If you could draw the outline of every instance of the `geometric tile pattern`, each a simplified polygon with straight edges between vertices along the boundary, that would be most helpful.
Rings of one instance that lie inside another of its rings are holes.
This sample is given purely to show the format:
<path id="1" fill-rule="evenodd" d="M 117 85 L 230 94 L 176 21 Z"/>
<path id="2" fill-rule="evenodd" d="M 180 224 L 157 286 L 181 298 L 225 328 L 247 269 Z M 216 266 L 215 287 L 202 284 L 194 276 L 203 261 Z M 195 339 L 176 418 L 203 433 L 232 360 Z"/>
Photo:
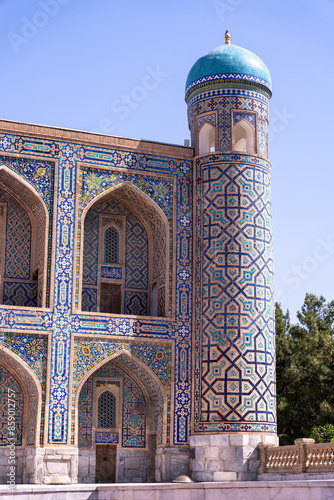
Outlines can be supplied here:
<path id="1" fill-rule="evenodd" d="M 85 383 L 82 388 L 80 394 L 78 406 L 78 447 L 88 447 L 92 445 L 92 432 L 93 410 L 93 379 L 91 376 Z"/>
<path id="2" fill-rule="evenodd" d="M 273 312 L 273 278 L 270 179 L 270 164 L 264 160 L 236 154 L 231 155 L 225 154 L 197 159 L 197 178 L 201 179 L 197 189 L 197 204 L 200 223 L 197 228 L 196 276 L 198 328 L 196 335 L 202 334 L 201 346 L 196 352 L 196 363 L 202 369 L 197 371 L 195 386 L 195 427 L 197 431 L 260 431 L 275 432 L 274 335 Z"/>
<path id="3" fill-rule="evenodd" d="M 97 207 L 96 207 L 88 211 L 85 221 L 84 242 L 83 273 L 83 279 L 82 281 L 83 285 L 97 285 L 98 273 L 98 235 L 99 219 Z"/>
<path id="4" fill-rule="evenodd" d="M 163 444 L 163 433 L 166 432 L 167 442 L 168 444 L 170 437 L 170 423 L 167 418 L 167 428 L 164 428 L 164 421 L 163 416 L 164 408 L 163 397 L 160 389 L 148 372 L 148 371 L 136 363 L 134 359 L 123 354 L 118 358 L 118 362 L 122 364 L 129 374 L 134 374 L 142 383 L 147 391 L 149 397 L 151 408 L 153 407 L 153 411 L 151 414 L 151 429 L 157 432 L 157 444 Z M 167 392 L 167 412 L 170 413 L 170 394 Z M 165 361 L 168 356 L 164 356 Z M 143 435 L 143 431 L 139 432 Z"/>
<path id="5" fill-rule="evenodd" d="M 124 314 L 136 315 L 141 316 L 147 316 L 148 312 L 147 308 L 148 304 L 147 297 L 147 293 L 141 293 L 137 292 L 125 291 L 124 302 Z"/>
<path id="6" fill-rule="evenodd" d="M 24 402 L 23 393 L 20 385 L 11 373 L 10 373 L 0 364 L 0 446 L 7 446 L 10 444 L 14 444 L 21 447 L 22 443 L 23 418 L 24 410 Z M 10 419 L 12 422 L 9 421 L 9 415 L 13 416 Z M 10 397 L 12 401 L 8 401 Z"/>
<path id="7" fill-rule="evenodd" d="M 4 281 L 3 298 L 3 304 L 8 305 L 12 305 L 24 307 L 37 307 L 37 284 L 29 283 L 21 283 Z"/>
<path id="8" fill-rule="evenodd" d="M 6 236 L 5 259 L 5 267 L 4 274 L 5 278 L 26 279 L 30 279 L 30 257 L 31 235 L 31 229 L 30 218 L 22 206 L 12 197 L 8 195 Z M 1 200 L 4 199 L 2 195 Z"/>
<path id="9" fill-rule="evenodd" d="M 122 447 L 141 448 L 139 447 L 145 448 L 146 444 L 146 406 L 143 392 L 135 381 L 128 378 L 124 380 L 123 401 L 123 409 L 122 413 L 123 417 L 122 440 Z"/>
<path id="10" fill-rule="evenodd" d="M 97 289 L 95 288 L 83 288 L 82 291 L 82 311 L 94 312 L 97 311 Z"/>
<path id="11" fill-rule="evenodd" d="M 160 287 L 158 291 L 158 316 L 164 316 L 165 306 L 165 289 L 164 287 Z"/>
<path id="12" fill-rule="evenodd" d="M 126 228 L 126 260 L 125 258 L 126 266 L 126 277 L 125 284 L 126 288 L 144 289 L 145 291 L 148 287 L 148 242 L 147 233 L 145 229 L 134 214 L 132 214 L 127 217 Z"/>

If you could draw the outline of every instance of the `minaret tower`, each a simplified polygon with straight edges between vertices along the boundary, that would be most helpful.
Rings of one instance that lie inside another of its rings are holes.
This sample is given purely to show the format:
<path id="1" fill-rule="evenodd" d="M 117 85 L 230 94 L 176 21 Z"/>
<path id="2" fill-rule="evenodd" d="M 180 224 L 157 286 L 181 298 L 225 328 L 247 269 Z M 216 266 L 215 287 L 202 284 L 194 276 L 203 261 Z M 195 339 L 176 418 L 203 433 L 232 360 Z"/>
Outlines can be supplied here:
<path id="1" fill-rule="evenodd" d="M 196 202 L 195 294 L 194 371 L 194 411 L 190 445 L 195 448 L 195 457 L 192 461 L 192 478 L 198 481 L 243 480 L 256 479 L 258 443 L 276 443 L 275 374 L 271 202 L 271 165 L 268 159 L 267 133 L 269 100 L 271 96 L 271 77 L 265 64 L 253 53 L 230 43 L 228 30 L 225 35 L 225 44 L 209 52 L 198 60 L 189 72 L 186 87 L 186 98 L 192 145 L 195 149 L 194 194 Z"/>

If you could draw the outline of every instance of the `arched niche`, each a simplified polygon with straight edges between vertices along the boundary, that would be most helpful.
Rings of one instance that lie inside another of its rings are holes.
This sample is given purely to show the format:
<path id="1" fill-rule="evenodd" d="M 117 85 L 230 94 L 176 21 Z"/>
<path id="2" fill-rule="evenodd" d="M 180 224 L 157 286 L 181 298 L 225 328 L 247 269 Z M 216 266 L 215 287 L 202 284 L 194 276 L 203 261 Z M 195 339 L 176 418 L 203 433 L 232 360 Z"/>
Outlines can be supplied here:
<path id="1" fill-rule="evenodd" d="M 21 391 L 22 397 L 15 397 L 12 399 L 16 400 L 16 405 L 15 415 L 17 419 L 21 419 L 22 424 L 19 427 L 22 433 L 19 446 L 23 448 L 30 446 L 33 447 L 39 446 L 42 440 L 40 433 L 42 398 L 42 392 L 39 380 L 33 371 L 15 354 L 3 346 L 0 346 L 0 366 L 15 380 Z M 2 399 L 6 399 L 11 394 L 10 389 L 5 395 L 3 392 L 7 381 L 1 378 L 0 381 Z M 5 426 L 8 426 L 7 415 L 5 415 Z M 0 426 L 3 427 L 3 421 Z M 3 403 L 2 408 L 4 409 Z"/>
<path id="2" fill-rule="evenodd" d="M 156 309 L 150 305 L 157 299 L 156 316 L 164 316 L 168 315 L 169 273 L 169 223 L 164 213 L 152 199 L 131 182 L 126 181 L 111 188 L 94 199 L 85 209 L 82 216 L 81 231 L 81 252 L 82 272 L 80 277 L 79 294 L 81 298 L 81 310 L 89 312 L 97 312 L 126 315 L 148 316 Z M 118 262 L 113 264 L 105 261 L 106 230 L 112 226 L 118 233 Z"/>
<path id="3" fill-rule="evenodd" d="M 167 412 L 167 398 L 166 391 L 157 377 L 146 365 L 128 351 L 123 350 L 104 360 L 88 372 L 78 385 L 75 398 L 75 443 L 79 448 L 79 467 L 82 472 L 78 482 L 102 482 L 98 465 L 101 445 L 108 446 L 114 450 L 114 457 L 113 466 L 116 470 L 110 482 L 126 480 L 131 482 L 131 472 L 126 470 L 126 459 L 134 455 L 148 464 L 151 463 L 146 477 L 141 480 L 154 480 L 155 460 L 156 447 L 166 445 Z M 116 427 L 106 429 L 98 427 L 98 404 L 101 397 L 109 390 L 114 396 L 110 401 L 114 401 L 116 413 Z M 91 465 L 87 468 L 87 459 Z M 110 459 L 107 454 L 106 460 Z"/>
<path id="4" fill-rule="evenodd" d="M 0 165 L 0 304 L 26 307 L 45 307 L 46 299 L 47 267 L 47 254 L 49 215 L 43 200 L 33 187 L 4 165 Z"/>
<path id="5" fill-rule="evenodd" d="M 255 128 L 245 119 L 238 121 L 234 126 L 234 150 L 237 151 L 244 152 L 252 154 L 256 153 L 255 138 Z"/>
<path id="6" fill-rule="evenodd" d="M 205 122 L 201 127 L 198 134 L 198 155 L 206 154 L 212 152 L 216 151 L 216 130 L 214 126 L 207 122 Z"/>

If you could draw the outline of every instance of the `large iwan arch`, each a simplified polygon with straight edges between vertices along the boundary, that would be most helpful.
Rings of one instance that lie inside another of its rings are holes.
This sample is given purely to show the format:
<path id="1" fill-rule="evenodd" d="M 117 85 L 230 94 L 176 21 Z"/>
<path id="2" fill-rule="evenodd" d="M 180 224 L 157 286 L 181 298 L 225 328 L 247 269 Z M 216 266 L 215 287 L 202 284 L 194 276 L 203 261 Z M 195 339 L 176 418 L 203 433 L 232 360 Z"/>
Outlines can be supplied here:
<path id="1" fill-rule="evenodd" d="M 78 481 L 105 482 L 128 481 L 135 482 L 136 476 L 136 467 L 132 470 L 128 463 L 131 457 L 135 456 L 138 463 L 138 469 L 145 469 L 146 479 L 155 480 L 155 456 L 157 447 L 166 445 L 167 413 L 167 396 L 166 391 L 157 377 L 143 362 L 126 350 L 121 350 L 99 363 L 84 376 L 78 385 L 75 398 L 75 406 L 76 438 L 75 445 L 79 447 L 79 469 L 83 472 Z M 107 390 L 113 395 L 107 399 L 111 401 L 112 407 L 109 411 L 115 413 L 115 427 L 108 429 L 101 425 L 99 399 Z M 108 471 L 100 472 L 104 461 L 108 461 L 111 475 L 106 477 Z"/>
<path id="2" fill-rule="evenodd" d="M 154 201 L 140 189 L 130 182 L 126 181 L 107 190 L 90 202 L 83 212 L 81 220 L 81 253 L 80 258 L 82 273 L 80 273 L 79 296 L 81 300 L 81 309 L 85 311 L 142 316 L 168 316 L 169 292 L 169 225 L 166 216 Z M 113 255 L 113 263 L 105 255 Z M 107 243 L 111 250 L 105 251 Z M 110 240 L 112 234 L 118 236 Z M 112 249 L 117 244 L 117 248 Z"/>
<path id="3" fill-rule="evenodd" d="M 0 275 L 1 279 L 0 292 L 0 304 L 27 307 L 45 307 L 46 303 L 48 230 L 49 222 L 49 213 L 41 197 L 31 185 L 4 165 L 0 165 Z"/>
<path id="4" fill-rule="evenodd" d="M 0 423 L 0 456 L 8 456 L 8 444 L 14 443 L 15 449 L 17 473 L 16 478 L 17 483 L 36 483 L 36 469 L 35 464 L 36 450 L 43 442 L 41 430 L 42 390 L 37 376 L 23 360 L 4 346 L 0 345 L 0 404 L 1 408 Z M 8 416 L 14 416 L 14 436 L 10 433 Z"/>

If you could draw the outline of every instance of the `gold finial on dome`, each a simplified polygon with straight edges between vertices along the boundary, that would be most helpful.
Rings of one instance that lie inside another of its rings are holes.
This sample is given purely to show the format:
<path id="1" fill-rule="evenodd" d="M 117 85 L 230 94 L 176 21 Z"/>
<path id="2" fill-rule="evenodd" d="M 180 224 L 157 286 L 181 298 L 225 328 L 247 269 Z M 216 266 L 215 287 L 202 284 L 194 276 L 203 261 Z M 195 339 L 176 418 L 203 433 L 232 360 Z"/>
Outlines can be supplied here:
<path id="1" fill-rule="evenodd" d="M 230 37 L 231 39 L 228 28 L 225 33 L 225 44 L 230 44 Z"/>

